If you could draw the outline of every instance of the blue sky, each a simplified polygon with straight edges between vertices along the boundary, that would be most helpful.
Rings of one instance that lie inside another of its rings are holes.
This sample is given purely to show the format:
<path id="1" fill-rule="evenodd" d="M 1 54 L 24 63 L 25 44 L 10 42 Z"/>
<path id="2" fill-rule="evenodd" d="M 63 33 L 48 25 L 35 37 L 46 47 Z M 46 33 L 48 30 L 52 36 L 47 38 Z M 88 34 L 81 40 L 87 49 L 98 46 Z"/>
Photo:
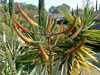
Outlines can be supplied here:
<path id="1" fill-rule="evenodd" d="M 74 8 L 75 10 L 78 3 L 79 7 L 82 7 L 82 1 L 84 0 L 45 0 L 45 7 L 47 10 L 52 6 L 56 6 L 60 5 L 64 3 L 69 5 L 70 6 L 72 7 L 70 8 Z M 26 2 L 27 4 L 31 4 L 39 6 L 38 5 L 38 0 L 15 0 L 15 2 Z M 92 6 L 93 4 L 95 8 L 95 4 L 96 0 L 91 0 Z M 98 6 L 100 4 L 100 0 L 98 0 Z M 99 6 L 98 7 L 99 9 Z"/>

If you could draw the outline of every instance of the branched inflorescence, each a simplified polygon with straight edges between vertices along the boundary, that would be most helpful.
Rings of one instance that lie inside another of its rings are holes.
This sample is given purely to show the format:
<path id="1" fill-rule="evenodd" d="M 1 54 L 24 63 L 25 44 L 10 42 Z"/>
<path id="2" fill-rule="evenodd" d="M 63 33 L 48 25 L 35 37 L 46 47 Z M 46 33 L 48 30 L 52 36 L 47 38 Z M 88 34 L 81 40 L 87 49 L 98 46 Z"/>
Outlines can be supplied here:
<path id="1" fill-rule="evenodd" d="M 23 24 L 22 26 L 12 15 L 12 19 L 14 20 L 15 24 L 14 23 L 14 28 L 19 37 L 25 42 L 32 45 L 34 43 L 38 43 L 38 46 L 40 50 L 42 56 L 45 60 L 49 60 L 49 58 L 51 63 L 52 63 L 51 66 L 51 71 L 52 69 L 53 64 L 52 61 L 53 63 L 52 59 L 51 61 L 53 53 L 53 49 L 52 46 L 56 46 L 57 43 L 61 37 L 62 34 L 66 34 L 65 35 L 70 32 L 74 29 L 77 23 L 77 17 L 75 17 L 75 21 L 74 19 L 73 23 L 68 29 L 64 30 L 63 29 L 63 22 L 61 22 L 60 31 L 57 32 L 59 33 L 51 33 L 52 21 L 52 16 L 49 17 L 49 23 L 47 31 L 42 27 L 38 25 L 38 24 L 28 17 L 26 13 L 22 10 L 18 3 L 16 3 L 19 10 L 22 15 L 28 22 L 29 23 L 33 26 L 40 28 L 44 33 L 45 37 L 48 38 L 48 44 L 49 52 L 51 53 L 47 54 L 41 44 L 41 42 L 36 41 L 33 39 L 28 38 L 21 33 L 17 28 L 16 25 L 24 31 L 31 34 L 41 35 L 41 36 L 43 35 L 37 32 L 34 32 L 24 27 L 23 28 Z M 82 44 L 80 44 L 76 47 L 71 49 L 64 52 L 62 53 L 65 55 L 72 53 L 80 49 L 84 44 L 86 39 L 82 39 L 84 40 L 80 43 Z M 71 39 L 72 40 L 77 37 L 83 26 L 83 20 L 81 20 L 81 25 L 80 26 L 73 35 L 72 35 L 67 39 L 62 40 L 63 42 Z M 53 37 L 54 36 L 56 35 L 57 37 L 54 43 L 52 43 Z"/>

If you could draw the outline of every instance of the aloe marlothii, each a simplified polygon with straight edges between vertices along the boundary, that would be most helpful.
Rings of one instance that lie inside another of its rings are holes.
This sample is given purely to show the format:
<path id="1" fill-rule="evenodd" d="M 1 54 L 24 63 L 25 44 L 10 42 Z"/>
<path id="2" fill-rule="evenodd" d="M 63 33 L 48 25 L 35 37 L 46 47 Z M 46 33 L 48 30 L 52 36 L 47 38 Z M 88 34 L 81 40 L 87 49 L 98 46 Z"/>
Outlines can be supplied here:
<path id="1" fill-rule="evenodd" d="M 85 41 L 85 38 L 80 45 L 79 45 L 75 48 L 65 51 L 64 54 L 68 54 L 74 52 L 79 49 L 84 45 Z"/>
<path id="2" fill-rule="evenodd" d="M 67 72 L 69 75 L 73 73 L 73 71 L 78 74 L 80 71 L 80 67 L 82 67 L 86 69 L 88 68 L 88 65 L 89 63 L 85 57 L 93 59 L 96 61 L 96 58 L 90 54 L 87 54 L 92 52 L 87 48 L 84 48 L 84 45 L 87 40 L 86 41 L 85 37 L 80 37 L 79 33 L 83 31 L 82 30 L 84 24 L 84 20 L 81 20 L 76 17 L 75 16 L 75 20 L 73 16 L 73 22 L 71 23 L 72 25 L 68 28 L 64 30 L 63 27 L 64 26 L 62 22 L 61 25 L 59 29 L 61 30 L 56 32 L 58 33 L 53 33 L 52 29 L 51 28 L 53 27 L 52 20 L 52 16 L 49 17 L 49 23 L 46 24 L 49 24 L 47 29 L 46 27 L 46 29 L 40 26 L 30 19 L 26 14 L 20 7 L 18 3 L 17 4 L 17 5 L 19 9 L 19 10 L 24 18 L 26 18 L 27 21 L 31 24 L 35 23 L 35 26 L 33 24 L 34 28 L 36 25 L 37 29 L 38 27 L 42 29 L 44 33 L 43 34 L 39 34 L 41 41 L 40 42 L 36 42 L 36 40 L 32 38 L 33 39 L 28 38 L 25 36 L 20 32 L 19 31 L 16 27 L 16 25 L 14 25 L 14 28 L 16 32 L 22 40 L 23 40 L 27 43 L 32 45 L 33 47 L 35 42 L 36 43 L 38 43 L 35 46 L 37 45 L 38 49 L 39 49 L 42 56 L 44 60 L 46 60 L 47 64 L 49 62 L 50 65 L 48 65 L 50 69 L 50 75 L 53 75 L 53 68 L 58 59 L 62 60 L 61 61 L 60 65 L 62 65 L 59 67 L 63 67 L 61 66 L 64 65 L 67 61 L 67 64 L 68 72 Z M 28 33 L 28 31 L 31 32 L 29 31 L 33 32 L 32 31 L 23 27 L 19 22 L 14 19 L 14 17 L 12 17 L 16 24 L 24 31 Z M 37 36 L 38 34 L 32 33 L 28 34 L 30 35 L 35 34 Z M 46 40 L 44 41 L 41 40 L 42 37 Z M 76 31 L 75 30 L 74 35 L 72 31 L 75 29 Z M 62 38 L 62 33 L 64 36 L 63 40 Z M 65 40 L 64 39 L 66 40 L 66 37 L 67 39 L 67 41 L 63 41 Z M 82 41 L 81 44 L 80 43 L 79 45 L 80 41 Z M 88 56 L 83 56 L 86 54 Z M 59 47 L 59 43 L 60 41 L 60 45 Z M 68 36 L 69 36 L 71 37 L 68 38 Z M 74 64 L 77 63 L 77 65 Z M 70 20 L 69 22 L 71 22 Z M 41 32 L 40 30 L 39 32 Z M 62 45 L 64 46 L 61 46 Z M 88 51 L 85 51 L 86 50 Z M 72 67 L 74 68 L 71 68 Z"/>

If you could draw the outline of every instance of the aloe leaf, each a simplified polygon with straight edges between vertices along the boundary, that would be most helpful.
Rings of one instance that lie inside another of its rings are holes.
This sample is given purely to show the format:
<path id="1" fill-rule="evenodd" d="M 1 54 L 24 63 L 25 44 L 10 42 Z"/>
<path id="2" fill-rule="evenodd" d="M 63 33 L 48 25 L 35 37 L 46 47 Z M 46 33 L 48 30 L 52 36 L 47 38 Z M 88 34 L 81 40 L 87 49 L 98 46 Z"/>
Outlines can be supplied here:
<path id="1" fill-rule="evenodd" d="M 53 75 L 57 75 L 57 72 L 59 68 L 60 62 L 60 60 L 58 60 L 58 61 L 55 65 L 53 71 Z"/>
<path id="2" fill-rule="evenodd" d="M 98 62 L 98 61 L 95 56 L 94 56 L 90 54 L 84 49 L 81 48 L 81 51 L 87 55 L 85 56 L 87 56 L 97 62 Z"/>
<path id="3" fill-rule="evenodd" d="M 24 66 L 22 66 L 19 70 L 17 75 L 22 75 L 23 74 L 23 70 Z"/>
<path id="4" fill-rule="evenodd" d="M 0 72 L 0 75 L 4 75 L 4 73 Z"/>
<path id="5" fill-rule="evenodd" d="M 33 75 L 40 75 L 40 70 L 41 66 L 39 65 L 37 65 L 35 72 L 35 74 Z"/>
<path id="6" fill-rule="evenodd" d="M 48 75 L 47 68 L 47 66 L 45 66 L 41 75 Z"/>
<path id="7" fill-rule="evenodd" d="M 29 75 L 34 75 L 36 70 L 37 66 L 34 68 L 33 69 Z"/>
<path id="8" fill-rule="evenodd" d="M 52 22 L 51 32 L 53 32 L 53 31 L 55 27 L 57 22 L 56 23 L 53 19 Z"/>
<path id="9" fill-rule="evenodd" d="M 66 62 L 62 67 L 61 74 L 59 75 L 66 75 Z"/>

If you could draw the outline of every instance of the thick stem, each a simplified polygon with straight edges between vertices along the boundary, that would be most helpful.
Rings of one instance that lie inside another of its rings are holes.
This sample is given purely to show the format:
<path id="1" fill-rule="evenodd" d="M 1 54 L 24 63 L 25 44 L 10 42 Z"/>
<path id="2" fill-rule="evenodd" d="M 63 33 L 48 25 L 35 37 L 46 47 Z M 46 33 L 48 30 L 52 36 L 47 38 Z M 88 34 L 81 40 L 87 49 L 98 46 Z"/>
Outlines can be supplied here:
<path id="1" fill-rule="evenodd" d="M 50 61 L 49 59 L 50 63 L 50 75 L 53 75 L 53 52 L 51 46 L 49 46 L 50 50 Z"/>
<path id="2" fill-rule="evenodd" d="M 49 33 L 48 41 L 48 45 L 50 53 L 49 52 L 50 59 L 49 57 L 50 69 L 50 75 L 53 75 L 53 65 L 54 59 L 52 46 L 52 39 Z"/>

